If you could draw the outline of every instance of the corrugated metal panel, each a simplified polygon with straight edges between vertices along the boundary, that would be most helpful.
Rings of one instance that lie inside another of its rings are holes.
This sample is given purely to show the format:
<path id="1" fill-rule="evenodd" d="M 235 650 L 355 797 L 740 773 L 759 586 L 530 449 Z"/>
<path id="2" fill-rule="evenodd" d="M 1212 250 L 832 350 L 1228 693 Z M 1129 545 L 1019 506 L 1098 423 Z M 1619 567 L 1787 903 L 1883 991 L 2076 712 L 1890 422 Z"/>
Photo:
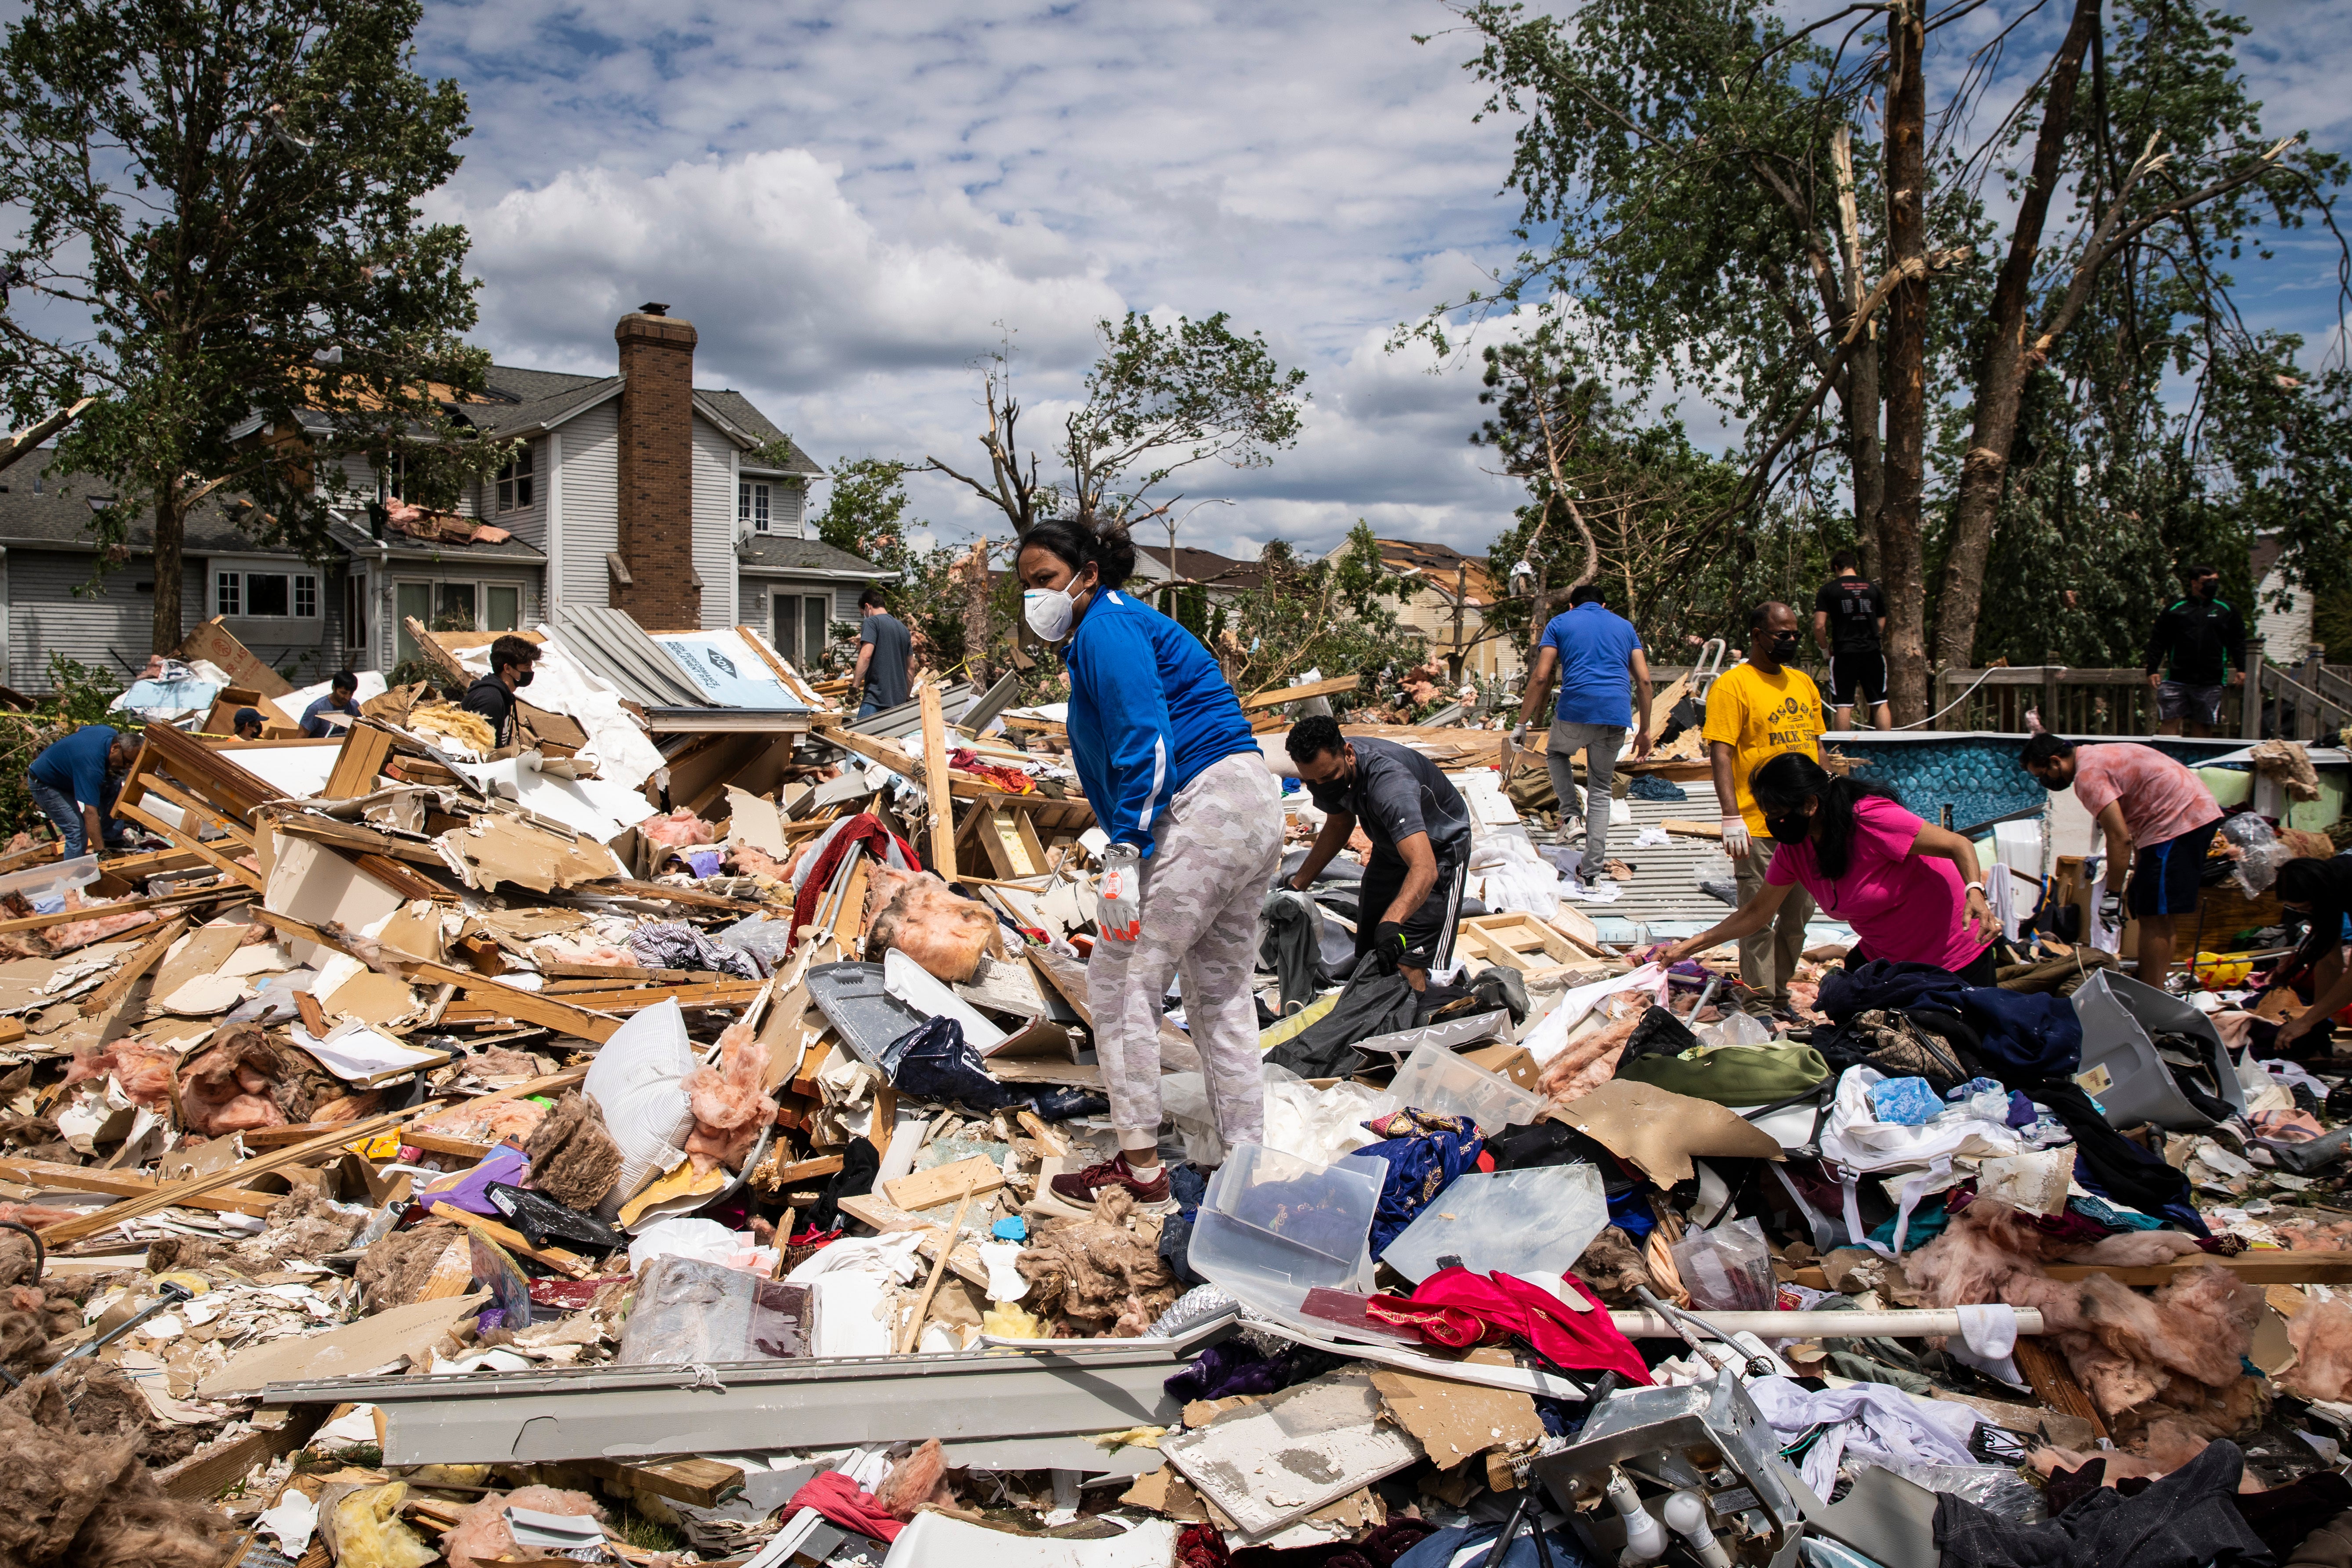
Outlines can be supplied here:
<path id="1" fill-rule="evenodd" d="M 610 576 L 605 556 L 618 549 L 618 460 L 617 399 L 586 411 L 563 426 L 562 586 L 566 604 L 609 605 Z"/>
<path id="2" fill-rule="evenodd" d="M 734 446 L 713 426 L 698 416 L 692 420 L 692 559 L 701 579 L 700 626 L 707 630 L 737 625 L 737 570 L 734 549 L 737 523 L 738 496 L 733 460 Z"/>
<path id="3" fill-rule="evenodd" d="M 140 560 L 106 577 L 98 597 L 76 597 L 73 589 L 90 581 L 95 562 L 89 553 L 16 550 L 8 555 L 10 686 L 24 691 L 47 691 L 49 658 L 56 653 L 128 682 L 143 665 L 152 645 L 152 595 L 136 591 L 135 582 L 153 582 L 152 561 Z M 200 620 L 205 599 L 202 562 L 186 561 L 182 574 L 182 627 Z"/>
<path id="4" fill-rule="evenodd" d="M 572 653 L 629 698 L 649 708 L 709 708 L 713 706 L 662 648 L 625 613 L 600 606 L 566 603 L 553 617 L 557 631 Z"/>
<path id="5" fill-rule="evenodd" d="M 865 720 L 846 727 L 859 733 L 878 738 L 896 739 L 920 732 L 921 722 L 919 700 L 911 700 L 893 708 L 880 710 Z M 941 689 L 942 713 L 951 724 L 981 696 L 979 690 L 968 682 L 958 681 Z"/>

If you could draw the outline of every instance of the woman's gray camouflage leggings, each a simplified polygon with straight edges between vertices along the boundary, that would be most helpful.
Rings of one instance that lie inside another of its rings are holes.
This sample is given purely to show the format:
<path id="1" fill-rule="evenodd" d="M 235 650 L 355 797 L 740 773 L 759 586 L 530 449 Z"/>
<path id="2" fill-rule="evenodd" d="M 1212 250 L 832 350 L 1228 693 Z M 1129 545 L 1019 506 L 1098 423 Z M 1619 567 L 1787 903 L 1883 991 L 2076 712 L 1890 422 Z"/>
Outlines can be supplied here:
<path id="1" fill-rule="evenodd" d="M 1238 753 L 1213 763 L 1180 792 L 1154 826 L 1155 852 L 1143 865 L 1140 936 L 1134 942 L 1097 939 L 1087 969 L 1088 1003 L 1114 1126 L 1122 1134 L 1156 1135 L 1161 1118 L 1159 1040 L 1162 998 L 1171 977 L 1180 973 L 1186 1020 L 1199 1054 L 1220 1137 L 1225 1146 L 1262 1142 L 1264 1105 L 1256 1013 L 1252 986 L 1263 901 L 1281 858 L 1283 825 L 1279 785 L 1258 753 Z"/>

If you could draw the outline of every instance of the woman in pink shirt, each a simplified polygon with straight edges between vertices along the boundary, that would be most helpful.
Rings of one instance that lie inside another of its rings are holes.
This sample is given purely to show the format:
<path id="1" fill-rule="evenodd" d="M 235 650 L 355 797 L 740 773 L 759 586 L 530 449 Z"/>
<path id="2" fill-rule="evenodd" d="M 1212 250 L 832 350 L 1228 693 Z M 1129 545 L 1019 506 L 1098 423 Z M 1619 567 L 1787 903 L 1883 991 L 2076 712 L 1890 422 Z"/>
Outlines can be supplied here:
<path id="1" fill-rule="evenodd" d="M 1762 892 L 1714 928 L 1666 949 L 1661 959 L 1675 962 L 1764 927 L 1793 887 L 1803 887 L 1825 915 L 1852 926 L 1858 939 L 1848 965 L 1876 959 L 1924 963 L 1948 970 L 1976 986 L 1995 984 L 1991 941 L 1999 929 L 1984 891 L 1984 876 L 1970 841 L 1908 813 L 1885 785 L 1831 774 L 1809 755 L 1792 752 L 1772 757 L 1755 771 L 1749 785 L 1776 846 Z"/>

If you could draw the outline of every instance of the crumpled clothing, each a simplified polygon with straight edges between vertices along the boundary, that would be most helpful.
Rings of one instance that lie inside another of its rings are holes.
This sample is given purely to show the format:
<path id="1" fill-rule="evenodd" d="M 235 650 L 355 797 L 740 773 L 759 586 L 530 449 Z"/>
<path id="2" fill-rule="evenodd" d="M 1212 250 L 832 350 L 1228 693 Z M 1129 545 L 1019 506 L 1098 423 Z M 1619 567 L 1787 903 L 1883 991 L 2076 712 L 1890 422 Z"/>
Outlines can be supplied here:
<path id="1" fill-rule="evenodd" d="M 1362 1123 L 1381 1140 L 1355 1152 L 1357 1155 L 1379 1157 L 1389 1168 L 1370 1230 L 1371 1255 L 1377 1261 L 1402 1231 L 1454 1179 L 1477 1166 L 1485 1144 L 1475 1123 L 1468 1118 L 1438 1114 L 1410 1108 Z"/>
<path id="2" fill-rule="evenodd" d="M 986 780 L 1001 792 L 1006 794 L 1034 794 L 1038 792 L 1036 782 L 1021 769 L 983 762 L 977 752 L 968 748 L 954 748 L 948 752 L 948 761 L 951 769 Z"/>
<path id="3" fill-rule="evenodd" d="M 1427 1342 L 1456 1350 L 1516 1336 L 1552 1366 L 1567 1371 L 1616 1371 L 1628 1384 L 1645 1387 L 1653 1383 L 1646 1363 L 1603 1310 L 1578 1313 L 1545 1286 L 1501 1273 L 1480 1275 L 1462 1268 L 1443 1268 L 1423 1280 L 1409 1300 L 1375 1296 L 1365 1309 L 1369 1319 L 1395 1327 L 1417 1329 Z M 1565 1286 L 1595 1301 L 1598 1295 L 1572 1272 L 1562 1275 Z"/>
<path id="4" fill-rule="evenodd" d="M 1869 1101 L 1881 1121 L 1920 1127 L 1943 1110 L 1943 1104 L 1923 1078 L 1888 1078 L 1868 1087 Z"/>
<path id="5" fill-rule="evenodd" d="M 1438 1530 L 1394 1558 L 1394 1568 L 1447 1568 L 1453 1563 L 1482 1564 L 1490 1557 L 1492 1546 L 1502 1527 L 1497 1522 Z M 1574 1528 L 1563 1524 L 1546 1533 L 1545 1543 L 1552 1568 L 1592 1568 L 1596 1559 L 1587 1552 Z M 1528 1526 L 1515 1536 L 1498 1568 L 1537 1568 L 1545 1560 L 1536 1539 L 1537 1521 L 1529 1520 Z M 1328 1558 L 1324 1568 L 1350 1568 L 1349 1558 L 1364 1555 L 1364 1546 Z M 1386 1532 L 1408 1524 L 1427 1531 L 1430 1527 L 1417 1520 L 1398 1519 L 1381 1529 Z M 1379 1568 L 1380 1559 L 1371 1558 L 1368 1568 Z"/>
<path id="6" fill-rule="evenodd" d="M 2250 1120 L 2258 1136 L 2281 1142 L 2306 1142 L 2318 1137 L 2326 1131 L 2311 1113 L 2299 1110 L 2260 1111 Z"/>
<path id="7" fill-rule="evenodd" d="M 1841 1464 L 1848 1455 L 1860 1461 L 1884 1465 L 1893 1462 L 1972 1465 L 1978 1461 L 1967 1444 L 1982 1419 L 1971 1406 L 1955 1402 L 1920 1398 L 1885 1384 L 1866 1383 L 1832 1390 L 1810 1391 L 1787 1378 L 1774 1376 L 1751 1380 L 1746 1387 L 1760 1414 L 1786 1445 L 1818 1425 L 1825 1427 L 1803 1456 L 1801 1473 L 1808 1485 L 1820 1496 L 1830 1496 Z"/>
<path id="8" fill-rule="evenodd" d="M 887 1542 L 894 1542 L 905 1524 L 889 1514 L 873 1495 L 865 1491 L 847 1475 L 837 1470 L 822 1473 L 801 1487 L 784 1506 L 783 1516 L 788 1519 L 802 1508 L 813 1509 L 832 1523 Z"/>
<path id="9" fill-rule="evenodd" d="M 642 966 L 648 968 L 718 972 L 751 981 L 764 978 L 756 961 L 750 953 L 716 943 L 698 929 L 682 922 L 654 922 L 637 927 L 629 933 L 626 943 Z"/>
<path id="10" fill-rule="evenodd" d="M 1164 1387 L 1171 1396 L 1183 1402 L 1275 1393 L 1280 1386 L 1281 1365 L 1238 1338 L 1210 1346 L 1188 1369 L 1165 1380 Z"/>
<path id="11" fill-rule="evenodd" d="M 2227 1439 L 2213 1442 L 2190 1462 L 2128 1499 L 2114 1489 L 2098 1488 L 2068 1506 L 2056 1518 L 2036 1524 L 2011 1523 L 1950 1493 L 1938 1494 L 1933 1526 L 1943 1568 L 2066 1568 L 2128 1564 L 2133 1568 L 2189 1568 L 2274 1561 L 2261 1538 L 2237 1510 L 2233 1500 L 2243 1468 L 2243 1453 Z"/>
<path id="12" fill-rule="evenodd" d="M 1259 963 L 1276 973 L 1281 1009 L 1286 1014 L 1315 998 L 1327 978 L 1320 959 L 1321 921 L 1318 907 L 1309 896 L 1282 887 L 1267 893 L 1262 910 L 1264 927 L 1259 947 Z"/>
<path id="13" fill-rule="evenodd" d="M 2070 1002 L 2057 997 L 2005 991 L 1998 987 L 1971 987 L 1948 972 L 1929 965 L 1874 960 L 1858 967 L 1835 970 L 1824 978 L 1818 999 L 1819 1010 L 1842 1025 L 1868 1008 L 1906 1012 L 1922 1008 L 1963 1018 L 1979 1037 L 1979 1052 L 1991 1074 L 2018 1088 L 2011 1079 L 2071 1075 L 2079 1068 L 2083 1030 Z"/>

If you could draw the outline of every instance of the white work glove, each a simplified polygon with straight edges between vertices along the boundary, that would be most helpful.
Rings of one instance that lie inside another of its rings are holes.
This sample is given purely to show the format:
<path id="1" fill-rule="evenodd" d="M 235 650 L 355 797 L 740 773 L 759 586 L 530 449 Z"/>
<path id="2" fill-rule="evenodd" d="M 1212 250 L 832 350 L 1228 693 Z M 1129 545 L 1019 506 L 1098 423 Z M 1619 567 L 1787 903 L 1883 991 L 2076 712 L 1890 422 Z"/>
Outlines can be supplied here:
<path id="1" fill-rule="evenodd" d="M 1736 860 L 1747 857 L 1750 847 L 1750 837 L 1743 816 L 1735 814 L 1723 816 L 1720 820 L 1723 847 L 1727 855 Z"/>
<path id="2" fill-rule="evenodd" d="M 1096 919 L 1099 934 L 1107 938 L 1133 942 L 1139 937 L 1140 926 L 1140 855 L 1137 846 L 1122 842 L 1111 845 L 1104 855 L 1105 868 L 1097 886 L 1097 906 Z"/>
<path id="3" fill-rule="evenodd" d="M 2102 891 L 2097 907 L 2098 919 L 2103 927 L 2109 930 L 2119 929 L 2122 923 L 2123 910 L 2123 898 L 2121 890 L 2110 888 Z"/>
<path id="4" fill-rule="evenodd" d="M 1511 742 L 1516 747 L 1524 747 L 1529 726 L 1528 722 L 1522 721 L 1516 726 L 1511 734 Z"/>

